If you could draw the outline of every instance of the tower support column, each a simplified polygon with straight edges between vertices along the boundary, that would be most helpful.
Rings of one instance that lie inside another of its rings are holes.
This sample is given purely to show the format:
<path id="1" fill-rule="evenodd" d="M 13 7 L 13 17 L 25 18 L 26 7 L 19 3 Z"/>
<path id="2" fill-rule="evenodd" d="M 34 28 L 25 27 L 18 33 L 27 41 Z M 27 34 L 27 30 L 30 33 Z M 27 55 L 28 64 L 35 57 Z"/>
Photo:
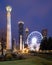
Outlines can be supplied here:
<path id="1" fill-rule="evenodd" d="M 23 48 L 22 45 L 23 47 L 22 35 L 20 35 L 20 50 L 24 49 Z"/>

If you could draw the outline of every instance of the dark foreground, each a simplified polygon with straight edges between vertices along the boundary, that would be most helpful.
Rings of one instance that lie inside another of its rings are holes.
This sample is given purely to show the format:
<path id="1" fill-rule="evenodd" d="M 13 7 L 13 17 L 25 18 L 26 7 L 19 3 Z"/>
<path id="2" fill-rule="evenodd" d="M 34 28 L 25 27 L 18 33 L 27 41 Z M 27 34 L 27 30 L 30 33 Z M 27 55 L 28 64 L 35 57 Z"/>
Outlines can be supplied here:
<path id="1" fill-rule="evenodd" d="M 8 61 L 4 61 L 0 62 L 0 65 L 52 65 L 52 55 L 41 54 L 39 55 L 33 55 L 33 56 L 26 54 L 28 55 L 24 55 L 28 58 L 19 60 Z"/>

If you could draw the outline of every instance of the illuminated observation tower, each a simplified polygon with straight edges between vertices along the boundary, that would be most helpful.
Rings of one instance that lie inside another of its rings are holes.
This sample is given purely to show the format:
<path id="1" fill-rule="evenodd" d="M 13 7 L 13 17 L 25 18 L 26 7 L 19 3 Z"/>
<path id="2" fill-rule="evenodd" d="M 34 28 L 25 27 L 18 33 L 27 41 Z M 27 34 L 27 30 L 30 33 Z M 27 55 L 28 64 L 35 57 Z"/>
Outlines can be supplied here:
<path id="1" fill-rule="evenodd" d="M 6 48 L 7 50 L 11 50 L 12 49 L 12 45 L 11 32 L 11 13 L 12 9 L 11 6 L 7 6 L 6 8 L 7 14 L 7 41 Z"/>
<path id="2" fill-rule="evenodd" d="M 19 40 L 20 50 L 23 50 L 24 45 L 23 40 L 23 29 L 24 31 L 23 25 L 24 27 L 24 22 L 23 21 L 19 21 L 18 23 L 19 29 Z"/>

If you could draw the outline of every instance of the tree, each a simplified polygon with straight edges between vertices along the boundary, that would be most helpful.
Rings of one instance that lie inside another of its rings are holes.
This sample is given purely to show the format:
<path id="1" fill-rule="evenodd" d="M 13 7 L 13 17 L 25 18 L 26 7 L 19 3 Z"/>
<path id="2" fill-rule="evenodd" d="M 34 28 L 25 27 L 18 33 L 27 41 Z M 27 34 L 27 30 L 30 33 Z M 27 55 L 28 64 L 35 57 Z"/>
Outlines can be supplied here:
<path id="1" fill-rule="evenodd" d="M 41 50 L 47 50 L 47 41 L 48 43 L 47 37 L 46 37 L 42 39 L 40 47 Z"/>
<path id="2" fill-rule="evenodd" d="M 52 50 L 52 37 L 49 37 L 48 40 L 48 50 Z"/>

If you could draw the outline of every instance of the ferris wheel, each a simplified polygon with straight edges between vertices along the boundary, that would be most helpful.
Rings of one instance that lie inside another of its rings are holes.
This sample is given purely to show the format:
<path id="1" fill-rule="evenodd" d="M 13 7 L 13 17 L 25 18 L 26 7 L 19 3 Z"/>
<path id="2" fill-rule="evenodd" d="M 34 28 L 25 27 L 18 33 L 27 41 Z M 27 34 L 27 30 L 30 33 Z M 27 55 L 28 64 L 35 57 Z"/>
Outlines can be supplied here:
<path id="1" fill-rule="evenodd" d="M 40 47 L 41 39 L 42 41 L 43 37 L 41 33 L 37 31 L 34 31 L 28 35 L 27 42 L 28 48 L 31 50 L 33 50 L 36 51 L 34 50 L 38 51 Z"/>

